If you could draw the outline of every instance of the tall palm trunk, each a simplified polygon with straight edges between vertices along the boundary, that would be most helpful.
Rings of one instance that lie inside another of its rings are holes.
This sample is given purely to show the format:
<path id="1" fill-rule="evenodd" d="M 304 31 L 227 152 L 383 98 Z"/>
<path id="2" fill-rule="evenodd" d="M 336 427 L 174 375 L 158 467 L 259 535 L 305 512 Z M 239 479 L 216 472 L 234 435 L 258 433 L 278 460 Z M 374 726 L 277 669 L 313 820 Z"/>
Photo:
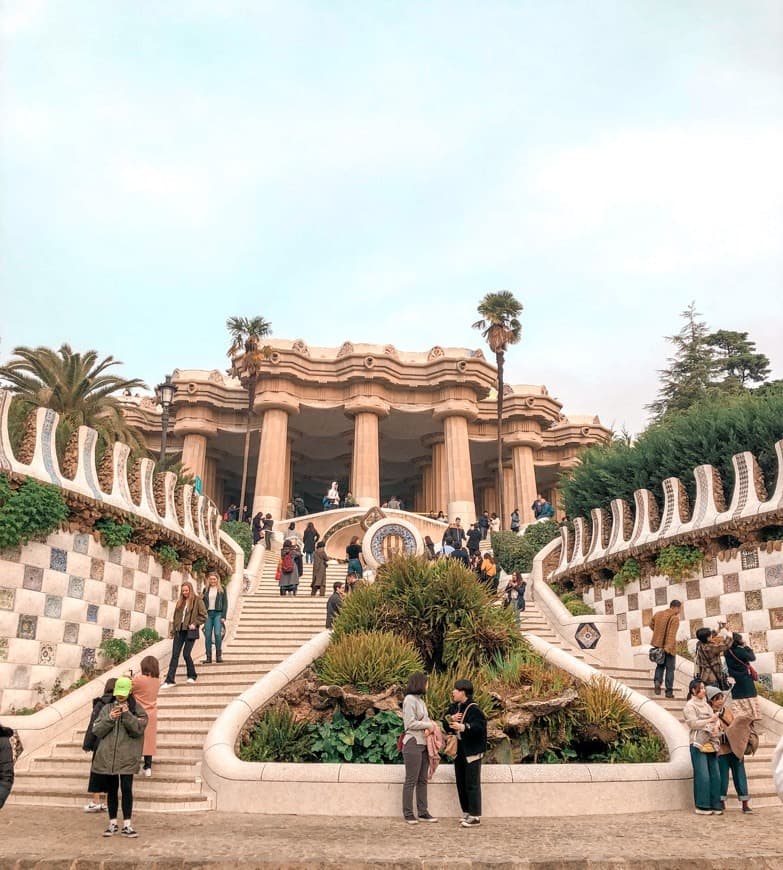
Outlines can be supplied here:
<path id="1" fill-rule="evenodd" d="M 256 390 L 256 381 L 254 378 L 248 385 L 248 402 L 246 426 L 246 430 L 244 442 L 243 465 L 241 484 L 241 493 L 239 506 L 240 516 L 240 520 L 244 519 L 245 515 L 243 510 L 245 503 L 249 457 L 249 453 L 251 429 L 251 422 Z M 252 514 L 252 506 L 250 512 Z"/>
<path id="2" fill-rule="evenodd" d="M 498 500 L 500 523 L 501 529 L 505 528 L 506 510 L 504 487 L 503 458 L 503 436 L 502 425 L 503 419 L 504 377 L 504 352 L 500 349 L 496 354 L 496 359 L 498 376 L 497 399 L 497 464 L 496 485 Z"/>

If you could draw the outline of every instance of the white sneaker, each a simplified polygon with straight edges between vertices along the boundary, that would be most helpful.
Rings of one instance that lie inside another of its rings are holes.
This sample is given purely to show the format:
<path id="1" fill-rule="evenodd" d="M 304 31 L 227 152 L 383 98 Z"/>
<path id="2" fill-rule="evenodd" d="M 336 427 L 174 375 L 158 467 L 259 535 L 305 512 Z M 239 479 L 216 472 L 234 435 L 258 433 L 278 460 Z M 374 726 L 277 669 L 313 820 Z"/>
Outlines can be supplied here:
<path id="1" fill-rule="evenodd" d="M 97 804 L 92 801 L 84 806 L 84 813 L 96 813 L 105 812 L 107 808 L 105 804 Z"/>
<path id="2" fill-rule="evenodd" d="M 187 683 L 191 684 L 195 684 L 196 683 L 196 679 L 192 678 L 188 678 L 187 681 Z"/>
<path id="3" fill-rule="evenodd" d="M 151 768 L 144 768 L 143 771 L 143 775 L 148 778 L 151 777 L 152 773 Z"/>
<path id="4" fill-rule="evenodd" d="M 173 687 L 176 684 L 165 681 L 160 687 L 161 689 L 165 689 Z"/>

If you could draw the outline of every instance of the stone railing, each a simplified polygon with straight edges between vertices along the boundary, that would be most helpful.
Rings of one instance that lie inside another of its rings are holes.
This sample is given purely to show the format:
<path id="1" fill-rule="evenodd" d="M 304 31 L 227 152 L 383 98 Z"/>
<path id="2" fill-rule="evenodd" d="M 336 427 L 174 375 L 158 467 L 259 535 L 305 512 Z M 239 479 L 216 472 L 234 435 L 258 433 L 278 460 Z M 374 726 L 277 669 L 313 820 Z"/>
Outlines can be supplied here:
<path id="1" fill-rule="evenodd" d="M 669 544 L 697 542 L 731 535 L 746 543 L 753 543 L 758 529 L 783 523 L 783 439 L 775 443 L 778 471 L 774 493 L 768 496 L 757 460 L 749 451 L 732 456 L 736 484 L 727 508 L 720 476 L 711 464 L 695 467 L 696 498 L 692 512 L 685 488 L 678 478 L 671 477 L 663 481 L 664 503 L 662 513 L 651 490 L 641 489 L 634 492 L 634 510 L 625 500 L 616 499 L 611 502 L 611 516 L 603 509 L 592 509 L 590 526 L 584 518 L 575 518 L 573 534 L 566 528 L 561 528 L 562 544 L 559 563 L 551 575 L 553 579 L 595 576 L 604 567 L 617 566 L 630 556 L 643 556 Z"/>
<path id="2" fill-rule="evenodd" d="M 189 484 L 177 487 L 174 473 L 154 474 L 155 463 L 149 459 L 139 459 L 129 468 L 130 448 L 116 441 L 100 462 L 96 462 L 97 431 L 81 425 L 71 438 L 62 469 L 56 455 L 55 438 L 59 415 L 51 409 L 39 408 L 31 415 L 19 458 L 14 455 L 9 438 L 8 417 L 12 396 L 8 391 L 0 390 L 0 471 L 21 477 L 30 477 L 56 486 L 63 490 L 70 507 L 91 506 L 108 516 L 129 515 L 140 521 L 141 526 L 148 522 L 177 548 L 184 549 L 191 558 L 202 556 L 225 573 L 232 573 L 233 550 L 220 540 L 220 515 L 214 504 L 205 496 L 197 495 Z"/>

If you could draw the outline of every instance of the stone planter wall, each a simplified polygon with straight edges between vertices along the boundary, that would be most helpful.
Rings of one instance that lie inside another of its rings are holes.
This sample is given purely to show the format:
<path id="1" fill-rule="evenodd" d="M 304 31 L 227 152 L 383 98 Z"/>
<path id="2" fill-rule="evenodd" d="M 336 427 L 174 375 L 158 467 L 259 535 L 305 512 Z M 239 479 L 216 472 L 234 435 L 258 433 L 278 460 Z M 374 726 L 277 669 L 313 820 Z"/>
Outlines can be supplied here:
<path id="1" fill-rule="evenodd" d="M 37 689 L 38 685 L 48 694 L 57 678 L 65 688 L 80 677 L 83 670 L 104 664 L 99 652 L 101 641 L 114 636 L 129 640 L 132 633 L 146 627 L 154 629 L 163 637 L 168 637 L 170 620 L 182 580 L 190 578 L 186 572 L 173 571 L 167 578 L 160 564 L 153 557 L 123 548 L 107 549 L 88 534 L 62 532 L 49 536 L 46 543 L 32 542 L 18 549 L 0 552 L 0 713 L 7 714 L 12 708 L 33 707 L 44 699 Z"/>

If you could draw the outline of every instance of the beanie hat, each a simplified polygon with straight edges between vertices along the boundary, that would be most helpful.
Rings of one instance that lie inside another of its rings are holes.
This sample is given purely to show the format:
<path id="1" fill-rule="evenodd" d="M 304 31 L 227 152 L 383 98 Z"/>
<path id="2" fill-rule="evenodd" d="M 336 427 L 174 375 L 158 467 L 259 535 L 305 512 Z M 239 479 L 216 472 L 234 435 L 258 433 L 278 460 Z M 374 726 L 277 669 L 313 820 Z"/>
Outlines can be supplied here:
<path id="1" fill-rule="evenodd" d="M 724 696 L 725 692 L 716 686 L 711 685 L 706 687 L 706 696 L 708 700 L 712 700 L 714 698 L 719 695 Z"/>
<path id="2" fill-rule="evenodd" d="M 132 690 L 132 681 L 127 677 L 119 677 L 116 681 L 113 693 L 115 697 L 122 698 L 127 698 Z"/>

